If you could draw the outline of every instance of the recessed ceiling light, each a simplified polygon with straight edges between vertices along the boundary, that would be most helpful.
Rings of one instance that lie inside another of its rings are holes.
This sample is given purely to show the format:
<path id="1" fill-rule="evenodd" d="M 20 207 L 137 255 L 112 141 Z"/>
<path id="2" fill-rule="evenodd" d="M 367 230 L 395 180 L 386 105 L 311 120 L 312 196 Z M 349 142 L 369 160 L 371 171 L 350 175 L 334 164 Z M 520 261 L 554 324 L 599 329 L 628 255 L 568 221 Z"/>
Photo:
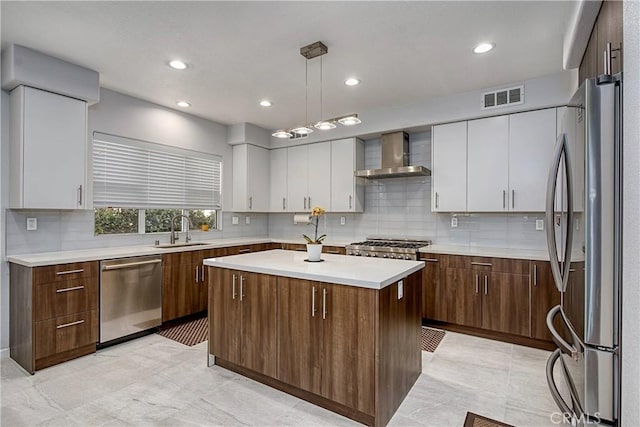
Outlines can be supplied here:
<path id="1" fill-rule="evenodd" d="M 169 62 L 169 66 L 175 69 L 182 70 L 187 68 L 187 64 L 179 60 L 173 60 Z"/>
<path id="2" fill-rule="evenodd" d="M 474 53 L 478 53 L 479 54 L 488 52 L 494 48 L 496 44 L 492 43 L 479 43 L 473 50 Z"/>
<path id="3" fill-rule="evenodd" d="M 360 82 L 360 80 L 356 78 L 349 78 L 345 80 L 344 84 L 350 86 L 354 86 L 359 84 Z"/>
<path id="4" fill-rule="evenodd" d="M 191 106 L 191 104 L 185 101 L 179 101 L 175 103 L 178 105 L 178 106 L 186 108 Z"/>
<path id="5" fill-rule="evenodd" d="M 263 100 L 259 102 L 259 105 L 264 107 L 268 107 L 272 106 L 272 103 L 268 100 Z"/>

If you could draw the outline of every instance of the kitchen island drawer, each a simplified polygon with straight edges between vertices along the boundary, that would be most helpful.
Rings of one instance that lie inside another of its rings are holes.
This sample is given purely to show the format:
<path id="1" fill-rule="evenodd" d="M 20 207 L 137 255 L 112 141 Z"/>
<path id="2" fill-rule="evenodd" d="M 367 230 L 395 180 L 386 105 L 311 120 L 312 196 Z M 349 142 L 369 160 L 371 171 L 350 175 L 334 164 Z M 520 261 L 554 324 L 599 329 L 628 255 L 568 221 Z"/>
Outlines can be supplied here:
<path id="1" fill-rule="evenodd" d="M 84 262 L 54 265 L 38 267 L 33 268 L 33 284 L 39 284 L 64 281 L 74 279 L 96 277 L 98 276 L 98 261 L 90 261 L 88 262 Z"/>
<path id="2" fill-rule="evenodd" d="M 37 360 L 56 354 L 74 350 L 89 345 L 95 345 L 98 340 L 98 314 L 97 310 L 94 310 L 85 312 L 51 319 L 35 323 L 35 359 Z"/>
<path id="3" fill-rule="evenodd" d="M 77 313 L 95 310 L 97 309 L 98 293 L 98 277 L 92 277 L 41 284 L 35 286 L 35 291 L 34 300 L 35 308 L 34 313 L 36 322 Z"/>

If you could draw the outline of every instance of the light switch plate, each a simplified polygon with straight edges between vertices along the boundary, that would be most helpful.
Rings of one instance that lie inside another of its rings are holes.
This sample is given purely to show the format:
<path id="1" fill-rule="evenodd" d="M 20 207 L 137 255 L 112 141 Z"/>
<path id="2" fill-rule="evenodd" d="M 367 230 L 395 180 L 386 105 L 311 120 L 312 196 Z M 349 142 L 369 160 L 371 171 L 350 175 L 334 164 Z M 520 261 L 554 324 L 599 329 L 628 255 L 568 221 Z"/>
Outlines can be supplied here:
<path id="1" fill-rule="evenodd" d="M 403 282 L 402 280 L 398 282 L 397 292 L 398 294 L 398 300 L 402 299 L 403 297 Z"/>
<path id="2" fill-rule="evenodd" d="M 238 225 L 239 223 L 239 217 L 237 216 L 233 216 L 232 219 L 232 225 Z"/>
<path id="3" fill-rule="evenodd" d="M 346 218 L 345 216 L 341 216 L 340 219 L 340 225 L 345 225 L 346 223 Z"/>
<path id="4" fill-rule="evenodd" d="M 251 219 L 250 216 L 246 216 L 245 218 L 245 222 L 246 224 L 250 224 L 251 223 Z"/>
<path id="5" fill-rule="evenodd" d="M 536 222 L 536 230 L 539 231 L 543 231 L 544 229 L 544 220 L 540 219 L 537 219 Z"/>
<path id="6" fill-rule="evenodd" d="M 457 217 L 452 217 L 451 220 L 451 228 L 457 228 L 458 226 L 458 221 Z"/>
<path id="7" fill-rule="evenodd" d="M 27 218 L 27 220 L 26 227 L 27 231 L 33 231 L 37 230 L 37 218 Z"/>

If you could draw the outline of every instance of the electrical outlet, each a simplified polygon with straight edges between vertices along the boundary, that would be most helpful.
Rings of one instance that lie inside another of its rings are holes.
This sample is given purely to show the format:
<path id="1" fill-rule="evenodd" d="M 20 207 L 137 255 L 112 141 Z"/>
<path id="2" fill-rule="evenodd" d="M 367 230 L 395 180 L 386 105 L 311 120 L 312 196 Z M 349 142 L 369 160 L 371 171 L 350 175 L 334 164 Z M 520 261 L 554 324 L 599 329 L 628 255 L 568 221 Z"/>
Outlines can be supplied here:
<path id="1" fill-rule="evenodd" d="M 398 301 L 399 300 L 403 298 L 403 282 L 402 280 L 398 282 L 397 292 L 398 296 L 397 294 Z"/>
<path id="2" fill-rule="evenodd" d="M 251 219 L 250 216 L 246 216 L 245 218 L 245 222 L 246 224 L 250 224 L 251 223 Z"/>
<path id="3" fill-rule="evenodd" d="M 33 231 L 37 230 L 37 218 L 27 218 L 26 227 L 27 231 Z"/>
<path id="4" fill-rule="evenodd" d="M 543 231 L 544 229 L 544 220 L 540 219 L 537 219 L 536 222 L 536 230 L 539 231 Z"/>
<path id="5" fill-rule="evenodd" d="M 346 218 L 345 216 L 341 216 L 340 219 L 340 225 L 345 225 L 346 223 Z"/>
<path id="6" fill-rule="evenodd" d="M 239 217 L 237 216 L 233 216 L 232 219 L 232 225 L 238 225 L 239 223 Z"/>
<path id="7" fill-rule="evenodd" d="M 451 220 L 451 228 L 457 228 L 458 226 L 458 221 L 457 217 L 452 217 Z"/>

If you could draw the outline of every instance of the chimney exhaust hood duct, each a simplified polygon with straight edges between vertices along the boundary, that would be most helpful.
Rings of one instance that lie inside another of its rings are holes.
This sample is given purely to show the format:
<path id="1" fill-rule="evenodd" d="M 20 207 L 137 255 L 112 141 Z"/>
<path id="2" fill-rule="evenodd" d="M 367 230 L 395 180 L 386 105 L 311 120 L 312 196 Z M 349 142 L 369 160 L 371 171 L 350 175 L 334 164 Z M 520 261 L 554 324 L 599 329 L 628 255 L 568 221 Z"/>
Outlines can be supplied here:
<path id="1" fill-rule="evenodd" d="M 381 156 L 382 161 L 380 169 L 373 169 L 356 171 L 354 176 L 369 179 L 378 179 L 402 177 L 425 176 L 431 176 L 431 171 L 423 166 L 409 166 L 409 160 L 410 156 L 409 149 L 409 135 L 405 132 L 400 131 L 381 135 L 381 147 L 382 151 Z"/>

